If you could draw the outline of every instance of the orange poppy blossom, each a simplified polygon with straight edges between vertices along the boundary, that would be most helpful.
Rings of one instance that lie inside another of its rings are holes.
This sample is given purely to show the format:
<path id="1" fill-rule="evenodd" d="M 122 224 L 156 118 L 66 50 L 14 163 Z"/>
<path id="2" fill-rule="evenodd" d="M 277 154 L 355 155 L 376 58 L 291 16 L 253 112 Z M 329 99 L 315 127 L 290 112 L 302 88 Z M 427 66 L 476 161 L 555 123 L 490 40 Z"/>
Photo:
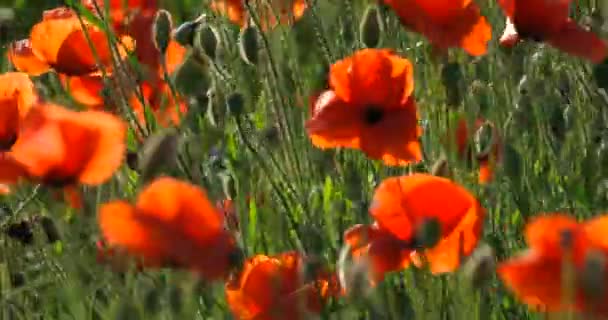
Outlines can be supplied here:
<path id="1" fill-rule="evenodd" d="M 399 17 L 401 22 L 405 27 L 423 35 L 430 41 L 435 48 L 443 52 L 452 47 L 461 47 L 469 54 L 475 56 L 485 55 L 488 44 L 492 37 L 491 27 L 485 18 L 480 14 L 480 10 L 476 3 L 472 0 L 383 0 L 383 2 L 394 10 Z"/>
<path id="2" fill-rule="evenodd" d="M 309 314 L 319 314 L 328 298 L 341 293 L 336 277 L 323 269 L 316 270 L 314 275 L 305 275 L 305 269 L 308 259 L 297 252 L 291 251 L 271 256 L 263 255 L 255 255 L 246 261 L 240 273 L 228 281 L 225 286 L 225 290 L 227 301 L 235 319 L 244 320 L 310 319 Z"/>
<path id="3" fill-rule="evenodd" d="M 608 284 L 608 242 L 605 236 L 608 231 L 608 216 L 602 215 L 580 223 L 570 216 L 562 213 L 554 213 L 534 218 L 528 223 L 525 230 L 525 237 L 529 249 L 522 254 L 500 263 L 497 270 L 499 276 L 510 290 L 521 300 L 532 307 L 541 306 L 550 312 L 571 311 L 604 316 L 608 316 L 608 293 L 605 289 Z M 563 282 L 564 268 L 567 264 L 571 267 L 572 283 Z M 564 301 L 566 290 L 571 290 L 572 301 Z"/>
<path id="4" fill-rule="evenodd" d="M 522 39 L 545 42 L 552 46 L 572 55 L 587 59 L 594 63 L 599 63 L 608 57 L 608 44 L 594 33 L 583 28 L 569 17 L 569 8 L 572 0 L 499 0 L 498 2 L 507 16 L 506 27 L 500 41 L 501 45 L 505 47 L 512 47 Z"/>
<path id="5" fill-rule="evenodd" d="M 467 121 L 464 117 L 459 122 L 456 131 L 456 144 L 459 157 L 466 159 L 474 152 L 471 145 L 471 138 L 483 125 L 490 125 L 492 132 L 492 140 L 487 147 L 487 148 L 480 153 L 474 155 L 479 165 L 478 180 L 480 184 L 486 184 L 491 182 L 494 178 L 496 165 L 502 160 L 502 140 L 495 125 L 482 119 L 477 119 L 474 124 L 474 131 L 469 131 Z"/>
<path id="6" fill-rule="evenodd" d="M 14 183 L 23 178 L 36 181 L 51 187 L 63 187 L 71 205 L 79 207 L 79 198 L 75 188 L 78 184 L 94 186 L 101 184 L 108 180 L 121 165 L 126 151 L 126 124 L 114 115 L 98 111 L 75 112 L 51 103 L 38 103 L 31 108 L 21 123 L 17 140 L 9 152 L 4 153 L 0 159 L 0 183 Z"/>
<path id="7" fill-rule="evenodd" d="M 473 195 L 465 189 L 448 179 L 426 174 L 414 174 L 405 176 L 389 178 L 383 181 L 375 191 L 370 211 L 375 223 L 371 225 L 355 225 L 345 232 L 344 241 L 350 246 L 353 259 L 367 258 L 370 264 L 370 282 L 375 283 L 383 280 L 386 273 L 405 269 L 412 263 L 419 267 L 427 265 L 433 274 L 453 272 L 461 265 L 462 259 L 472 253 L 481 237 L 485 211 Z M 437 241 L 428 241 L 423 239 L 435 236 Z M 439 230 L 431 230 L 433 225 Z"/>
<path id="8" fill-rule="evenodd" d="M 79 76 L 98 71 L 100 67 L 110 68 L 113 63 L 113 56 L 110 44 L 104 31 L 85 21 L 81 21 L 73 10 L 63 7 L 44 11 L 42 20 L 32 27 L 29 39 L 20 40 L 10 45 L 8 52 L 8 56 L 16 69 L 33 75 L 37 75 L 47 72 L 52 69 L 58 73 L 70 76 Z M 122 38 L 127 49 L 132 47 L 132 42 L 131 38 Z M 86 36 L 94 46 L 93 51 Z M 121 55 L 126 55 L 126 50 L 122 50 Z"/>
<path id="9" fill-rule="evenodd" d="M 20 124 L 23 120 L 32 106 L 38 102 L 38 95 L 35 89 L 34 83 L 32 82 L 27 74 L 20 72 L 8 72 L 0 75 L 0 151 L 6 151 L 10 149 L 16 141 L 19 130 Z"/>
<path id="10" fill-rule="evenodd" d="M 287 25 L 293 21 L 299 20 L 304 14 L 307 8 L 307 4 L 305 0 L 277 0 L 265 1 L 255 0 L 249 2 L 255 10 L 260 21 L 262 30 L 266 30 L 274 28 L 279 24 Z M 249 17 L 246 6 L 242 0 L 213 0 L 211 3 L 211 9 L 227 16 L 229 20 L 243 28 L 249 24 Z"/>
<path id="11" fill-rule="evenodd" d="M 415 100 L 412 94 L 414 85 L 413 74 L 413 67 L 410 61 L 395 54 L 389 49 L 363 49 L 344 59 L 335 63 L 331 67 L 329 77 L 330 89 L 320 93 L 312 103 L 311 117 L 306 123 L 306 130 L 314 146 L 325 149 L 340 147 L 359 149 L 365 153 L 369 158 L 382 160 L 387 165 L 408 165 L 422 160 L 422 151 L 419 139 L 422 131 L 418 123 L 418 117 Z"/>
<path id="12" fill-rule="evenodd" d="M 144 188 L 139 195 L 134 205 L 124 201 L 114 201 L 103 205 L 99 210 L 98 221 L 103 236 L 108 246 L 122 249 L 133 257 L 139 258 L 142 266 L 153 268 L 170 266 L 189 269 L 208 280 L 219 280 L 227 276 L 239 252 L 234 239 L 229 232 L 224 229 L 224 216 L 210 203 L 203 189 L 190 183 L 167 177 L 162 177 L 155 180 Z"/>

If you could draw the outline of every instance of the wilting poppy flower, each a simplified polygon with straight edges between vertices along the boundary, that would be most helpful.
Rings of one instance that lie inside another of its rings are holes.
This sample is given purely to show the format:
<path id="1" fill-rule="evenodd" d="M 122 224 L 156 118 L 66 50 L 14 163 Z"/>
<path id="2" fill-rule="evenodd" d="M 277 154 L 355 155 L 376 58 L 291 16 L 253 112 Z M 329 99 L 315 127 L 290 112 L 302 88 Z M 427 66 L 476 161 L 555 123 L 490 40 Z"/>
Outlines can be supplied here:
<path id="1" fill-rule="evenodd" d="M 17 69 L 25 72 L 29 71 L 33 74 L 39 74 L 45 72 L 45 65 L 59 73 L 71 76 L 82 75 L 97 71 L 101 67 L 108 68 L 112 66 L 112 50 L 104 31 L 85 21 L 81 21 L 71 9 L 61 7 L 43 12 L 43 20 L 32 27 L 29 39 L 20 41 L 10 46 L 8 55 Z M 129 49 L 132 44 L 130 39 L 124 38 L 125 43 Z M 122 55 L 126 55 L 125 47 L 119 46 Z M 94 53 L 89 44 L 93 45 Z"/>
<path id="2" fill-rule="evenodd" d="M 463 118 L 459 121 L 457 130 L 456 131 L 456 144 L 459 156 L 466 159 L 471 156 L 475 157 L 479 166 L 479 170 L 478 179 L 480 184 L 486 184 L 492 181 L 494 177 L 496 165 L 501 161 L 502 155 L 502 140 L 496 128 L 493 124 L 482 119 L 477 119 L 474 124 L 474 131 L 469 131 L 467 120 Z M 479 152 L 475 152 L 472 142 L 472 138 L 476 132 L 481 129 L 485 124 L 491 129 L 491 140 L 487 144 L 484 149 Z"/>
<path id="3" fill-rule="evenodd" d="M 444 51 L 451 47 L 461 47 L 471 55 L 478 56 L 486 53 L 488 43 L 491 38 L 491 27 L 485 17 L 481 16 L 479 7 L 471 0 L 382 0 L 396 12 L 404 26 L 427 37 L 432 44 L 439 50 Z"/>
<path id="4" fill-rule="evenodd" d="M 208 200 L 203 190 L 194 185 L 171 178 L 166 177 L 155 180 L 140 193 L 134 206 L 124 201 L 113 201 L 102 206 L 99 213 L 99 224 L 106 242 L 111 246 L 121 248 L 133 256 L 141 259 L 142 266 L 150 267 L 161 267 L 170 266 L 189 269 L 209 280 L 220 279 L 227 275 L 231 268 L 238 251 L 233 238 L 224 228 L 224 218 Z"/>
<path id="5" fill-rule="evenodd" d="M 56 105 L 48 104 L 38 104 L 32 107 L 21 124 L 17 140 L 11 150 L 0 157 L 0 183 L 13 183 L 22 178 L 34 180 L 53 187 L 64 187 L 72 205 L 77 207 L 78 197 L 73 187 L 79 184 L 98 185 L 108 180 L 121 165 L 125 153 L 126 125 L 118 118 L 107 113 L 97 111 L 75 112 Z"/>
<path id="6" fill-rule="evenodd" d="M 389 50 L 364 49 L 347 58 L 332 65 L 330 72 L 330 89 L 320 94 L 314 103 L 311 117 L 306 123 L 306 129 L 314 145 L 320 148 L 329 148 L 344 147 L 362 150 L 370 158 L 383 160 L 386 165 L 405 165 L 417 162 L 422 159 L 421 147 L 418 139 L 421 133 L 421 129 L 418 124 L 418 117 L 413 93 L 413 67 L 409 61 L 396 55 Z"/>
<path id="7" fill-rule="evenodd" d="M 569 7 L 572 0 L 499 0 L 498 2 L 507 17 L 506 28 L 500 40 L 501 45 L 508 47 L 515 45 L 520 39 L 527 39 L 545 42 L 567 53 L 590 60 L 594 63 L 601 63 L 608 55 L 608 47 L 606 41 L 599 38 L 596 34 L 581 27 L 573 20 L 569 18 Z"/>
<path id="8" fill-rule="evenodd" d="M 0 151 L 4 151 L 9 150 L 16 141 L 20 124 L 23 120 L 32 106 L 37 102 L 38 98 L 34 85 L 27 74 L 18 72 L 0 74 Z"/>
<path id="9" fill-rule="evenodd" d="M 272 28 L 279 24 L 287 24 L 292 21 L 296 21 L 302 17 L 307 8 L 307 4 L 305 0 L 282 0 L 262 1 L 257 0 L 253 1 L 248 1 L 256 12 L 261 24 L 261 28 L 265 30 Z M 242 27 L 248 25 L 249 16 L 247 12 L 247 8 L 242 0 L 213 0 L 211 4 L 211 8 L 216 11 L 226 15 L 234 23 Z"/>
<path id="10" fill-rule="evenodd" d="M 525 236 L 529 249 L 521 255 L 501 263 L 498 267 L 498 274 L 508 287 L 525 303 L 533 307 L 540 306 L 549 311 L 575 311 L 587 314 L 608 315 L 608 291 L 605 290 L 608 284 L 608 243 L 605 236 L 608 231 L 608 216 L 602 216 L 580 223 L 568 215 L 557 213 L 534 218 L 526 227 Z M 564 268 L 571 268 L 567 279 L 563 277 L 566 273 Z M 568 296 L 566 289 L 570 294 L 570 301 L 563 299 Z"/>
<path id="11" fill-rule="evenodd" d="M 320 313 L 326 298 L 339 293 L 336 278 L 323 270 L 318 271 L 313 275 L 306 275 L 304 271 L 307 259 L 296 252 L 291 251 L 273 256 L 259 255 L 249 258 L 238 276 L 229 280 L 225 287 L 226 297 L 231 310 L 236 319 L 244 320 L 249 319 L 263 320 L 286 319 L 309 319 L 308 315 Z"/>
<path id="12" fill-rule="evenodd" d="M 383 181 L 375 191 L 370 213 L 376 222 L 371 226 L 359 225 L 353 227 L 345 232 L 345 242 L 350 245 L 354 258 L 367 257 L 371 263 L 371 281 L 382 281 L 386 272 L 397 271 L 407 267 L 411 263 L 421 266 L 427 263 L 432 273 L 441 273 L 452 272 L 460 266 L 462 259 L 473 252 L 481 236 L 485 211 L 474 197 L 466 190 L 448 179 L 424 174 L 416 174 L 407 176 L 389 178 Z"/>

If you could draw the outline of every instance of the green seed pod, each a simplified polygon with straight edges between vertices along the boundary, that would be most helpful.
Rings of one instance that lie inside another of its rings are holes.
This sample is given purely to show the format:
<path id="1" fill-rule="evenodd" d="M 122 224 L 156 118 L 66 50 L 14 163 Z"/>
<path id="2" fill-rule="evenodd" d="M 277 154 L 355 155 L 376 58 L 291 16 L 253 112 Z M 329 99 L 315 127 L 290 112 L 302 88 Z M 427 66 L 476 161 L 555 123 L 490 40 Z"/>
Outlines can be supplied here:
<path id="1" fill-rule="evenodd" d="M 194 40 L 195 32 L 200 23 L 193 21 L 188 21 L 183 23 L 179 26 L 173 31 L 173 37 L 177 42 L 183 46 L 189 47 L 194 46 Z"/>
<path id="2" fill-rule="evenodd" d="M 463 274 L 468 280 L 473 288 L 478 289 L 482 289 L 491 279 L 495 271 L 496 264 L 496 260 L 493 249 L 488 244 L 483 244 L 473 252 L 463 267 Z"/>
<path id="3" fill-rule="evenodd" d="M 168 47 L 169 43 L 171 39 L 172 28 L 172 15 L 166 10 L 162 9 L 157 12 L 154 20 L 153 29 L 153 41 L 155 46 L 160 52 L 164 54 Z"/>
<path id="4" fill-rule="evenodd" d="M 53 243 L 60 240 L 61 238 L 58 230 L 53 220 L 47 216 L 43 216 L 40 221 L 40 223 L 49 243 Z"/>
<path id="5" fill-rule="evenodd" d="M 250 25 L 243 29 L 240 34 L 239 39 L 239 50 L 241 58 L 244 62 L 250 65 L 256 65 L 258 61 L 258 53 L 259 49 L 258 38 L 258 30 L 254 25 Z"/>
<path id="6" fill-rule="evenodd" d="M 431 248 L 435 246 L 439 242 L 441 235 L 441 225 L 437 218 L 429 218 L 421 224 L 419 228 L 416 233 L 416 244 L 424 248 Z"/>
<path id="7" fill-rule="evenodd" d="M 217 55 L 220 49 L 221 43 L 219 34 L 215 28 L 207 24 L 200 24 L 196 29 L 194 41 L 194 48 L 201 53 L 204 54 L 213 60 L 217 57 Z"/>
<path id="8" fill-rule="evenodd" d="M 144 144 L 140 155 L 139 162 L 142 177 L 143 181 L 148 181 L 156 175 L 161 170 L 165 168 L 172 168 L 176 166 L 177 151 L 179 140 L 178 134 L 175 129 L 167 129 L 149 137 Z"/>
<path id="9" fill-rule="evenodd" d="M 228 96 L 226 100 L 226 104 L 228 112 L 232 115 L 237 116 L 241 115 L 244 110 L 244 107 L 245 103 L 243 95 L 235 92 Z"/>
<path id="10" fill-rule="evenodd" d="M 371 48 L 377 48 L 380 44 L 384 28 L 381 15 L 377 5 L 369 5 L 364 14 L 360 28 L 360 33 L 361 41 L 366 47 Z"/>

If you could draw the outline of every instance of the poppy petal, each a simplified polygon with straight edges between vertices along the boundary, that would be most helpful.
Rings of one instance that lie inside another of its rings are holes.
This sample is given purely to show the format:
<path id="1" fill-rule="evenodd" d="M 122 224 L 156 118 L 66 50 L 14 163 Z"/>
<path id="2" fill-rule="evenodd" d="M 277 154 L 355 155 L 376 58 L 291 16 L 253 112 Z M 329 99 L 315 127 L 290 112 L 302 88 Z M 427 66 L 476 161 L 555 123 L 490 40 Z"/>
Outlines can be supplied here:
<path id="1" fill-rule="evenodd" d="M 608 45 L 606 41 L 600 38 L 594 32 L 585 30 L 572 20 L 568 20 L 568 22 L 564 24 L 559 32 L 553 35 L 547 40 L 549 44 L 565 52 L 588 60 L 594 63 L 598 64 L 608 57 Z"/>
<path id="2" fill-rule="evenodd" d="M 9 47 L 7 54 L 9 59 L 15 68 L 19 71 L 24 72 L 33 76 L 37 76 L 49 71 L 51 67 L 43 60 L 34 54 L 30 39 L 25 39 L 12 43 Z"/>
<path id="3" fill-rule="evenodd" d="M 360 134 L 360 124 L 362 116 L 357 108 L 352 107 L 342 100 L 332 91 L 326 91 L 317 98 L 314 104 L 314 112 L 312 118 L 306 122 L 306 130 L 314 145 L 320 148 L 328 148 L 341 147 L 358 148 L 360 144 L 359 138 Z"/>
<path id="4" fill-rule="evenodd" d="M 423 174 L 414 174 L 406 176 L 389 178 L 383 181 L 375 191 L 370 213 L 381 228 L 390 232 L 396 237 L 404 241 L 409 241 L 414 237 L 418 227 L 429 219 L 437 219 L 441 226 L 441 233 L 442 237 L 449 235 L 472 210 L 479 210 L 477 200 L 465 189 L 447 179 L 435 176 Z"/>
<path id="5" fill-rule="evenodd" d="M 562 302 L 562 282 L 558 280 L 562 278 L 562 272 L 561 267 L 562 263 L 561 259 L 554 259 L 546 258 L 533 251 L 531 251 L 520 257 L 514 258 L 506 262 L 502 263 L 498 266 L 497 273 L 503 281 L 522 301 L 531 306 L 537 306 L 541 305 L 545 307 L 550 311 L 556 311 L 561 309 L 565 306 Z"/>
<path id="6" fill-rule="evenodd" d="M 74 76 L 70 77 L 65 75 L 60 75 L 60 78 L 69 91 L 73 99 L 93 110 L 103 110 L 104 106 L 104 98 L 102 93 L 105 86 L 102 75 L 94 75 Z"/>
<path id="7" fill-rule="evenodd" d="M 398 165 L 407 165 L 421 161 L 423 156 L 419 138 L 421 129 L 418 125 L 418 119 L 415 101 L 411 98 L 406 107 L 401 109 L 391 109 L 384 111 L 385 114 L 380 122 L 372 126 L 364 127 L 361 134 L 360 148 L 371 158 L 380 159 L 387 165 L 395 166 Z"/>
<path id="8" fill-rule="evenodd" d="M 572 217 L 564 214 L 556 213 L 536 217 L 526 225 L 525 234 L 526 241 L 531 248 L 549 256 L 560 256 L 564 253 L 564 248 L 567 244 L 563 242 L 571 242 L 573 246 L 577 246 L 580 242 L 580 231 L 578 222 Z"/>

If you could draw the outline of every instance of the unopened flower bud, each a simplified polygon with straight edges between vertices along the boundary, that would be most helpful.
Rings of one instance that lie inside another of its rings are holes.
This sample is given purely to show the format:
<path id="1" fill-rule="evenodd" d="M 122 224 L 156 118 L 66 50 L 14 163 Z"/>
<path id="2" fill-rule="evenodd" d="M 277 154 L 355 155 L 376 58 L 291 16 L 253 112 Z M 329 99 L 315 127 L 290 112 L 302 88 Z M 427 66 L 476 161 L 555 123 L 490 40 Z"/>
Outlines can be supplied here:
<path id="1" fill-rule="evenodd" d="M 169 43 L 171 39 L 172 27 L 172 15 L 166 10 L 162 9 L 157 12 L 154 20 L 153 29 L 153 41 L 155 46 L 157 50 L 164 54 L 168 47 Z"/>
<path id="2" fill-rule="evenodd" d="M 258 30 L 253 24 L 246 27 L 241 31 L 239 38 L 239 49 L 240 55 L 243 61 L 250 65 L 256 65 L 258 61 L 258 52 L 259 48 L 258 39 Z"/>
<path id="3" fill-rule="evenodd" d="M 207 24 L 202 24 L 197 27 L 194 40 L 194 45 L 195 49 L 204 54 L 211 59 L 214 60 L 217 56 L 221 43 L 219 35 L 215 28 Z"/>
<path id="4" fill-rule="evenodd" d="M 370 48 L 374 48 L 378 47 L 381 41 L 381 36 L 384 28 L 380 14 L 377 6 L 372 4 L 373 5 L 369 5 L 364 14 L 360 28 L 360 33 L 361 41 L 366 47 Z"/>

